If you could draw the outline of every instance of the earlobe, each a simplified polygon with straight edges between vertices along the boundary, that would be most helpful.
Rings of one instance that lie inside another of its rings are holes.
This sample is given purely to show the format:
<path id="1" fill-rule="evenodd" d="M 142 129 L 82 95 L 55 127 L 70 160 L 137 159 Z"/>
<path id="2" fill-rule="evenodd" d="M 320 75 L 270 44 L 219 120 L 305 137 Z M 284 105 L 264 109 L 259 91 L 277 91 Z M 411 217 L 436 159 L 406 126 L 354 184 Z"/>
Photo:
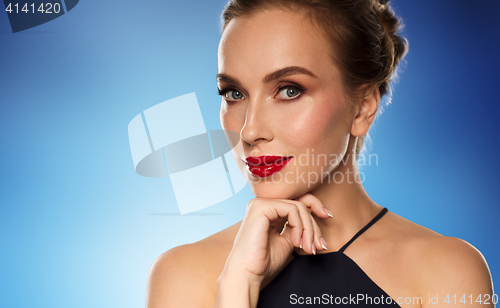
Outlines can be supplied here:
<path id="1" fill-rule="evenodd" d="M 380 92 L 377 86 L 374 90 L 373 87 L 368 93 L 361 101 L 358 105 L 356 109 L 356 113 L 351 129 L 351 133 L 353 136 L 360 137 L 366 134 L 374 120 L 379 106 L 380 100 Z"/>

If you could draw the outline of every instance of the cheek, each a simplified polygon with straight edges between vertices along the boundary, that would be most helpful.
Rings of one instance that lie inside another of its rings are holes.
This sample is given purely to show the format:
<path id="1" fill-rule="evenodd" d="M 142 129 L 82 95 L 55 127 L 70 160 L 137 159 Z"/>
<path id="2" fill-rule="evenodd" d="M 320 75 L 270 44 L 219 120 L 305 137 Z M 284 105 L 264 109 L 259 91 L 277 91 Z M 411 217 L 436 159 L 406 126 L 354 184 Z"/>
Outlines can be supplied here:
<path id="1" fill-rule="evenodd" d="M 227 129 L 228 122 L 228 118 L 227 109 L 223 103 L 221 102 L 220 112 L 219 117 L 220 115 L 220 122 L 222 129 Z"/>
<path id="2" fill-rule="evenodd" d="M 244 110 L 238 110 L 238 108 L 229 108 L 225 103 L 221 103 L 220 116 L 220 121 L 221 127 L 225 132 L 226 138 L 232 150 L 240 141 L 240 133 L 242 128 L 244 124 Z M 243 114 L 240 113 L 243 112 Z"/>
<path id="3" fill-rule="evenodd" d="M 298 152 L 305 152 L 307 148 L 320 152 L 330 151 L 327 149 L 342 141 L 346 131 L 345 119 L 347 116 L 342 109 L 340 104 L 317 104 L 312 108 L 302 110 L 297 116 L 293 117 L 293 121 L 288 120 L 287 130 L 285 130 L 288 137 L 288 144 L 295 148 Z"/>
<path id="4" fill-rule="evenodd" d="M 239 133 L 241 129 L 241 121 L 239 116 L 237 110 L 234 110 L 234 108 L 228 108 L 228 107 L 225 103 L 221 103 L 220 116 L 220 121 L 222 129 L 234 131 Z"/>

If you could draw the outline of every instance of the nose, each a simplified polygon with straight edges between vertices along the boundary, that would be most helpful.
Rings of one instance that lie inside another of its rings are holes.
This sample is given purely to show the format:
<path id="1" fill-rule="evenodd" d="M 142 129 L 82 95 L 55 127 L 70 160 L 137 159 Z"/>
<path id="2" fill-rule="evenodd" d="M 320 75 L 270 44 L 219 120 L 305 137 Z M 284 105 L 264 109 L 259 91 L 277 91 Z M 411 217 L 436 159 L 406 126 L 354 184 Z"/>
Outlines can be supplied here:
<path id="1" fill-rule="evenodd" d="M 270 141 L 273 139 L 273 133 L 271 128 L 272 120 L 272 116 L 268 110 L 267 105 L 265 101 L 258 101 L 254 100 L 249 102 L 246 113 L 245 118 L 245 122 L 240 132 L 242 140 L 251 145 L 256 145 L 263 142 Z"/>

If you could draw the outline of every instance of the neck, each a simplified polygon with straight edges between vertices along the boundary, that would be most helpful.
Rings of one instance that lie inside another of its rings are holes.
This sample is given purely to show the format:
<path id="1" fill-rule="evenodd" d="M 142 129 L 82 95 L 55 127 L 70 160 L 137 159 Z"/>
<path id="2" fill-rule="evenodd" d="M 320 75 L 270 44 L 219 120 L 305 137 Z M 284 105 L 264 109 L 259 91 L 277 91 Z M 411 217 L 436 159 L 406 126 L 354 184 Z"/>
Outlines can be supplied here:
<path id="1" fill-rule="evenodd" d="M 322 201 L 325 206 L 332 212 L 333 218 L 327 219 L 315 218 L 322 232 L 323 237 L 327 243 L 329 252 L 338 250 L 358 231 L 376 215 L 383 208 L 370 198 L 363 187 L 359 173 L 356 159 L 352 151 L 348 151 L 340 165 L 327 175 L 320 186 L 319 186 L 308 192 Z"/>

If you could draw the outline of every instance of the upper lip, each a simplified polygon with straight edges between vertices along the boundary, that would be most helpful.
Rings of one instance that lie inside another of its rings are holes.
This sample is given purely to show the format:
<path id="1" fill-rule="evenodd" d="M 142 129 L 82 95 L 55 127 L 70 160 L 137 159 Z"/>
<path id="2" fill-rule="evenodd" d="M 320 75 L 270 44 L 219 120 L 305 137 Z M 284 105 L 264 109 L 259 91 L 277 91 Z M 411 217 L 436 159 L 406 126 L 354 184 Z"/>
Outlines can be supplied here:
<path id="1" fill-rule="evenodd" d="M 286 157 L 288 156 L 267 155 L 264 155 L 256 157 L 252 156 L 246 157 L 246 162 L 250 165 L 260 166 L 273 164 L 273 163 L 292 157 L 290 156 Z"/>

